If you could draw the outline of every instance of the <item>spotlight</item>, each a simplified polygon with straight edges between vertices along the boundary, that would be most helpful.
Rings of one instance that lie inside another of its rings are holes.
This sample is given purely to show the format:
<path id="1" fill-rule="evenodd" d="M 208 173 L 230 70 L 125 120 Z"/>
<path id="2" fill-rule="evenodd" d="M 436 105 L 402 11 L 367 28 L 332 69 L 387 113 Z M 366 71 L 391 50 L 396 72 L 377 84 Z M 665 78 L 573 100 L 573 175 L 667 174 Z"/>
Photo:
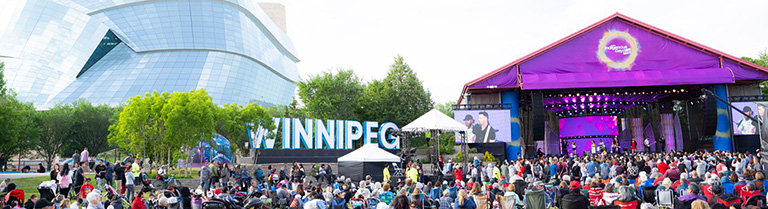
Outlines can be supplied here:
<path id="1" fill-rule="evenodd" d="M 643 110 L 647 110 L 647 107 L 643 106 L 642 108 Z"/>

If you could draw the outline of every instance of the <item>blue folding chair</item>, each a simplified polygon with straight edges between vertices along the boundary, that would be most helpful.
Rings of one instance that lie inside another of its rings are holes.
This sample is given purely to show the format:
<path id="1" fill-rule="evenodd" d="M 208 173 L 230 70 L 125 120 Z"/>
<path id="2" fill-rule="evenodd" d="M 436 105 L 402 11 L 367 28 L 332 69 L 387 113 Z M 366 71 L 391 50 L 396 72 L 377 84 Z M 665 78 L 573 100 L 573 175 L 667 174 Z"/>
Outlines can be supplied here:
<path id="1" fill-rule="evenodd" d="M 725 183 L 723 184 L 724 192 L 726 193 L 733 194 L 734 190 L 734 183 Z"/>

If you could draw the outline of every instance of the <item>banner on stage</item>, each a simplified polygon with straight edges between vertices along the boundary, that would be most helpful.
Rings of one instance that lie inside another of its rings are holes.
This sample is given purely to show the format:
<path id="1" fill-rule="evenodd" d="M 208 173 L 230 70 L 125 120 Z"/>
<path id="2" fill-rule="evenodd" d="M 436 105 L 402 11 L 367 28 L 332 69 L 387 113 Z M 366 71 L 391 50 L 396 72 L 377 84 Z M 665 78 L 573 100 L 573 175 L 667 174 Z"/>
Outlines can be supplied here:
<path id="1" fill-rule="evenodd" d="M 743 114 L 736 110 L 732 110 L 732 120 L 734 135 L 753 135 L 757 134 L 757 130 L 758 126 L 757 122 L 750 119 Z M 766 109 L 768 109 L 768 102 L 762 101 L 752 101 L 748 102 L 736 102 L 732 103 L 734 107 L 743 112 L 758 120 L 763 120 L 766 116 Z"/>
<path id="2" fill-rule="evenodd" d="M 391 122 L 380 123 L 375 121 L 332 120 L 288 118 L 274 117 L 273 121 L 277 129 L 270 131 L 259 126 L 254 130 L 248 130 L 248 134 L 251 147 L 255 149 L 274 149 L 276 140 L 280 137 L 282 144 L 282 149 L 324 149 L 347 150 L 354 149 L 353 144 L 354 141 L 363 140 L 363 144 L 377 143 L 381 147 L 385 149 L 400 149 L 400 137 L 393 133 L 399 130 L 397 125 Z"/>
<path id="3" fill-rule="evenodd" d="M 466 140 L 462 138 L 462 134 L 456 133 L 456 143 L 462 143 L 466 141 L 468 143 L 482 143 L 505 142 L 511 142 L 511 119 L 509 110 L 454 110 L 454 119 L 467 126 L 465 133 Z"/>

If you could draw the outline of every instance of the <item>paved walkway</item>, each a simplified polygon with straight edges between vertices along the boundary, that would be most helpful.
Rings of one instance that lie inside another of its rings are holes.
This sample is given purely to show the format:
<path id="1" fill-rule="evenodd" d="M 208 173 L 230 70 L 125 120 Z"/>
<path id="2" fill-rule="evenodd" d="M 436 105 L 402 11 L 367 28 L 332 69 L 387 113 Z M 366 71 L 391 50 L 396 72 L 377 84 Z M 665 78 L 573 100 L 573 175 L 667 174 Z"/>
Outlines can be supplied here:
<path id="1" fill-rule="evenodd" d="M 14 179 L 30 177 L 47 176 L 49 176 L 49 173 L 0 173 L 0 180 L 6 179 L 7 178 Z"/>

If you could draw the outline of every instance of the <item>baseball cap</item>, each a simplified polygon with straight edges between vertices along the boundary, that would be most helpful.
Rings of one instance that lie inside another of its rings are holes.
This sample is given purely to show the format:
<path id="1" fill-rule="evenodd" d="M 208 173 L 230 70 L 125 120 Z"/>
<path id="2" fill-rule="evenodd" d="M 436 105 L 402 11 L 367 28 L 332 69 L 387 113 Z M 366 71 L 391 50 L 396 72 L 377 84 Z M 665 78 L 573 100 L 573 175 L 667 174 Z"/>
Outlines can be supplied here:
<path id="1" fill-rule="evenodd" d="M 47 200 L 48 199 L 42 198 L 41 198 L 34 204 L 34 208 L 38 209 L 41 208 L 53 206 L 54 204 Z"/>
<path id="2" fill-rule="evenodd" d="M 463 120 L 464 121 L 473 120 L 473 117 L 469 114 L 465 115 L 465 116 Z"/>
<path id="3" fill-rule="evenodd" d="M 333 192 L 334 195 L 337 195 L 341 193 L 341 190 L 337 189 L 336 188 Z"/>
<path id="4" fill-rule="evenodd" d="M 570 186 L 569 188 L 572 189 L 579 189 L 580 187 L 580 185 L 578 181 L 571 181 Z"/>
<path id="5" fill-rule="evenodd" d="M 196 195 L 203 195 L 203 191 L 200 189 L 196 189 L 195 192 Z"/>

